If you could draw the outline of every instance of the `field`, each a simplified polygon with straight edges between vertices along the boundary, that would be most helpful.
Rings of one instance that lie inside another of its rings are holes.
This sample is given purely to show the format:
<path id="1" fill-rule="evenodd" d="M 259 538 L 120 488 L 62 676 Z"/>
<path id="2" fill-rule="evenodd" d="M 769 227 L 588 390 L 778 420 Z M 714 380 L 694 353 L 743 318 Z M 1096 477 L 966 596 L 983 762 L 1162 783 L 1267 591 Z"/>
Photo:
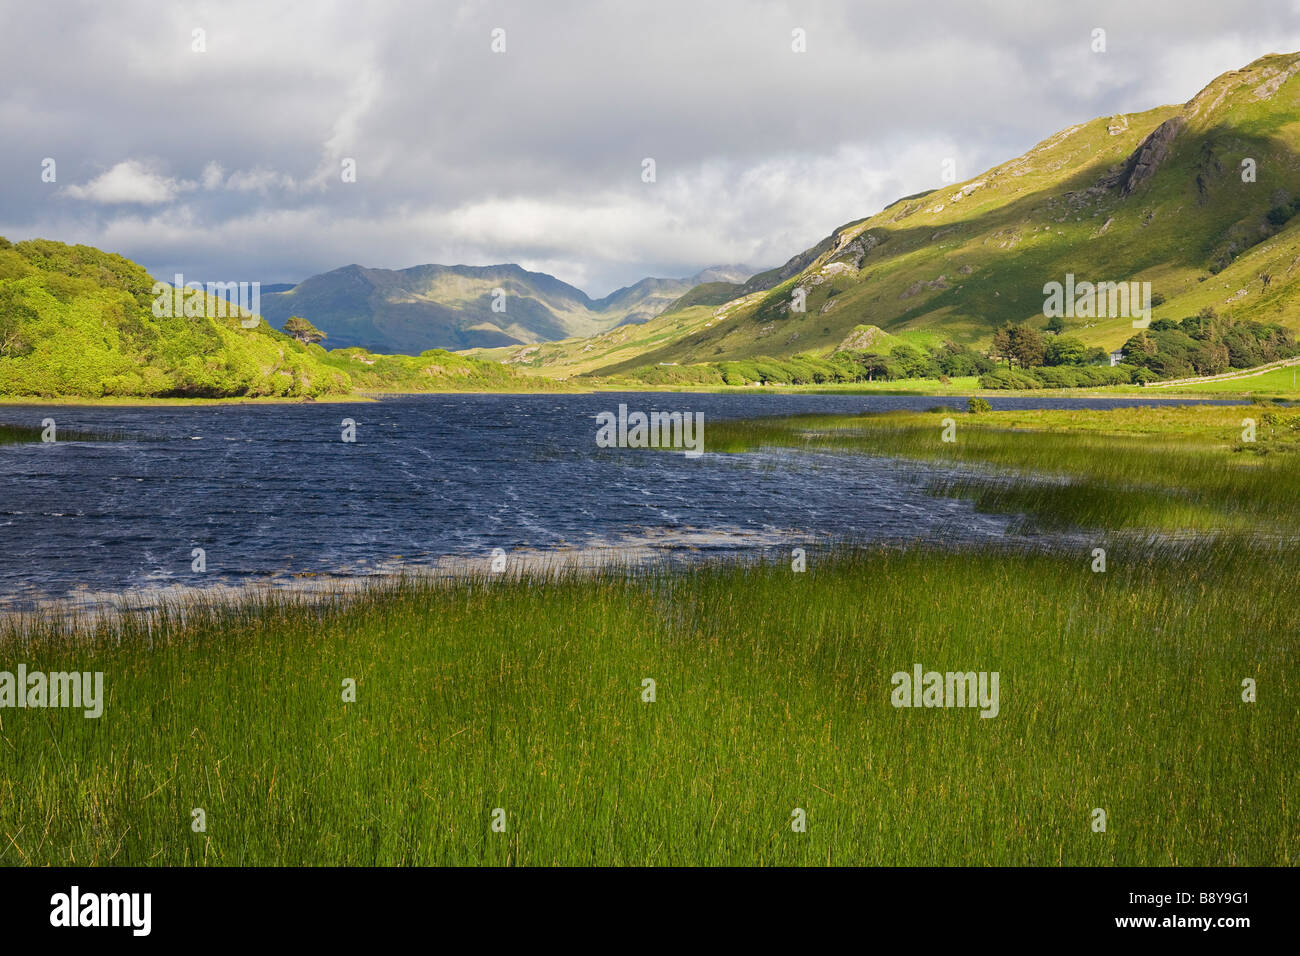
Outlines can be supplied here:
<path id="1" fill-rule="evenodd" d="M 1256 376 L 1181 386 L 1169 386 L 1170 391 L 1181 391 L 1192 390 L 1208 394 L 1235 393 L 1250 392 L 1268 395 L 1277 394 L 1298 395 L 1300 391 L 1297 366 L 1278 368 Z"/>
<path id="2" fill-rule="evenodd" d="M 49 625 L 0 635 L 7 669 L 103 671 L 106 702 L 100 719 L 66 709 L 0 709 L 0 861 L 10 864 L 790 864 L 1295 865 L 1300 857 L 1297 630 L 1300 545 L 1294 544 L 1295 458 L 1285 438 L 1272 438 L 1266 454 L 1235 449 L 1241 417 L 1260 408 L 1166 408 L 1108 412 L 937 413 L 749 422 L 711 431 L 734 448 L 794 444 L 960 461 L 985 475 L 934 492 L 973 495 L 981 507 L 1022 510 L 1055 549 L 834 548 L 809 552 L 803 573 L 783 551 L 750 565 L 393 582 L 325 606 L 264 597 L 225 607 L 192 603 L 151 624 L 137 618 L 88 636 Z M 977 708 L 895 708 L 890 677 L 918 665 L 938 671 L 999 673 L 998 715 L 985 720 Z M 957 442 L 939 441 L 941 418 L 956 420 Z M 1257 700 L 1243 700 L 1245 680 L 1257 683 Z"/>

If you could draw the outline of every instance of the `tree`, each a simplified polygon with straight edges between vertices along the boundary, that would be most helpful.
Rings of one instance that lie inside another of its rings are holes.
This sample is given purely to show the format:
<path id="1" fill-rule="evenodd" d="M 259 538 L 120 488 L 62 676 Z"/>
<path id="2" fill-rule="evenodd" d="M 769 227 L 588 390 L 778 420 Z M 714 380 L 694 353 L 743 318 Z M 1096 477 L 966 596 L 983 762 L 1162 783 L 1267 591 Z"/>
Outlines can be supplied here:
<path id="1" fill-rule="evenodd" d="M 1043 364 L 1045 356 L 1045 347 L 1041 334 L 1033 329 L 1023 325 L 1014 327 L 1011 331 L 1011 349 L 1015 358 L 1023 368 L 1037 367 Z"/>
<path id="2" fill-rule="evenodd" d="M 304 318 L 297 316 L 290 316 L 284 327 L 285 332 L 304 344 L 314 344 L 327 338 L 327 334 L 319 330 L 310 322 Z"/>
<path id="3" fill-rule="evenodd" d="M 906 343 L 901 343 L 892 349 L 889 357 L 902 371 L 904 377 L 912 378 L 925 376 L 929 370 L 927 358 L 918 348 Z"/>
<path id="4" fill-rule="evenodd" d="M 861 367 L 867 375 L 867 381 L 875 381 L 877 376 L 886 377 L 889 369 L 889 364 L 884 356 L 872 353 L 864 353 L 861 360 Z"/>
<path id="5" fill-rule="evenodd" d="M 1051 366 L 1074 365 L 1082 365 L 1086 364 L 1088 352 L 1087 346 L 1077 338 L 1065 336 L 1057 336 L 1045 344 L 1045 363 Z"/>
<path id="6" fill-rule="evenodd" d="M 1121 350 L 1125 359 L 1128 360 L 1138 356 L 1153 356 L 1156 352 L 1156 344 L 1154 338 L 1144 330 L 1126 341 Z"/>
<path id="7" fill-rule="evenodd" d="M 1047 331 L 1057 336 L 1065 330 L 1065 324 L 1063 319 L 1059 316 L 1052 316 L 1048 321 L 1046 328 Z"/>
<path id="8" fill-rule="evenodd" d="M 1227 370 L 1230 358 L 1229 349 L 1221 343 L 1205 343 L 1196 349 L 1191 355 L 1191 362 L 1199 375 L 1212 375 L 1221 373 Z"/>
<path id="9" fill-rule="evenodd" d="M 1014 354 L 1012 335 L 1014 326 L 1008 322 L 994 333 L 991 349 L 991 356 L 998 360 L 1005 359 L 1009 368 L 1011 368 Z"/>
<path id="10" fill-rule="evenodd" d="M 0 316 L 0 356 L 7 357 L 16 357 L 24 355 L 32 350 L 19 325 L 8 316 Z"/>

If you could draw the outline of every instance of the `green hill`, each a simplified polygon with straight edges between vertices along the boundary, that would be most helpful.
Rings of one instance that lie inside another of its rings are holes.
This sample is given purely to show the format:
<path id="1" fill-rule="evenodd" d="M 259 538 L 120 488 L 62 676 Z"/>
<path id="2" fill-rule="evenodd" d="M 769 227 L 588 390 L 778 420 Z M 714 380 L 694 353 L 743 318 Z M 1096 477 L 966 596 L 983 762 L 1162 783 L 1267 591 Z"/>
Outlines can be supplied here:
<path id="1" fill-rule="evenodd" d="M 347 375 L 321 362 L 320 350 L 311 350 L 260 321 L 255 328 L 243 328 L 238 317 L 157 317 L 153 314 L 154 280 L 138 265 L 122 257 L 82 245 L 71 246 L 44 239 L 13 243 L 0 237 L 0 395 L 101 397 L 105 396 L 194 397 L 321 396 L 348 392 L 352 383 Z"/>
<path id="2" fill-rule="evenodd" d="M 543 374 L 626 374 L 643 368 L 799 355 L 830 356 L 859 325 L 874 325 L 890 335 L 922 332 L 985 349 L 995 329 L 1009 321 L 1044 328 L 1044 285 L 1074 275 L 1081 282 L 1151 282 L 1153 318 L 1182 319 L 1210 306 L 1223 316 L 1300 328 L 1300 225 L 1300 122 L 1300 54 L 1271 55 L 1216 79 L 1186 104 L 1091 120 L 1058 132 L 1023 155 L 965 181 L 897 201 L 874 216 L 847 224 L 779 269 L 750 280 L 757 286 L 779 280 L 770 290 L 717 306 L 699 304 L 659 316 L 653 324 L 663 335 L 642 335 L 637 349 L 605 349 L 606 337 L 564 343 L 565 358 L 536 364 Z M 1067 318 L 1064 333 L 1094 348 L 1117 349 L 1134 334 L 1131 316 Z M 805 295 L 803 312 L 792 307 L 797 289 Z M 607 361 L 593 362 L 591 353 L 604 351 Z M 704 291 L 685 302 L 708 302 Z"/>

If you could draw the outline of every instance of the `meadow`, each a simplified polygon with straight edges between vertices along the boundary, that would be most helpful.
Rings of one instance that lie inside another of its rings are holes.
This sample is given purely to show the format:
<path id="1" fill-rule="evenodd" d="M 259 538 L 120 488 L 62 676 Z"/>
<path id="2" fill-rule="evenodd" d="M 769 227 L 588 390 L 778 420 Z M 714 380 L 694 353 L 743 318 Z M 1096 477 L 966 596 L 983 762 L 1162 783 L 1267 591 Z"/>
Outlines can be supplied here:
<path id="1" fill-rule="evenodd" d="M 265 594 L 228 606 L 195 599 L 157 618 L 129 617 L 89 633 L 50 622 L 0 625 L 1 669 L 103 671 L 106 700 L 98 720 L 69 709 L 0 709 L 0 861 L 6 864 L 893 865 L 1294 865 L 1300 861 L 1297 628 L 1300 544 L 1294 539 L 1295 460 L 1284 440 L 1264 454 L 1234 449 L 1233 432 L 1250 408 L 1168 408 L 1105 412 L 925 413 L 713 424 L 707 440 L 734 448 L 813 444 L 861 453 L 949 459 L 998 478 L 934 491 L 978 495 L 980 507 L 1019 509 L 1042 526 L 1041 548 L 836 547 L 809 551 L 803 572 L 783 550 L 749 563 L 386 581 L 350 598 L 322 602 Z M 890 675 L 924 669 L 1000 673 L 1000 712 L 987 720 L 971 708 L 895 708 Z M 941 418 L 957 421 L 956 443 L 939 441 Z"/>

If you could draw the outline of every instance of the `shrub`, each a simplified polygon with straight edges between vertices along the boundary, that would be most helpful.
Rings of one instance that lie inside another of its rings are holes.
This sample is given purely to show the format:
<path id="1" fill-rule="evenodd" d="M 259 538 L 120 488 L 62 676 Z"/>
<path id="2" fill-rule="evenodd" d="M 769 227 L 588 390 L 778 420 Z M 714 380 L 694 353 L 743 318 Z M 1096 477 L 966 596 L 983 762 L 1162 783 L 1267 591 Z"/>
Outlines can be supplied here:
<path id="1" fill-rule="evenodd" d="M 1039 388 L 1040 384 L 1038 380 L 1023 370 L 1015 370 L 1002 368 L 987 373 L 980 378 L 979 383 L 981 388 L 989 389 L 1022 390 Z"/>

